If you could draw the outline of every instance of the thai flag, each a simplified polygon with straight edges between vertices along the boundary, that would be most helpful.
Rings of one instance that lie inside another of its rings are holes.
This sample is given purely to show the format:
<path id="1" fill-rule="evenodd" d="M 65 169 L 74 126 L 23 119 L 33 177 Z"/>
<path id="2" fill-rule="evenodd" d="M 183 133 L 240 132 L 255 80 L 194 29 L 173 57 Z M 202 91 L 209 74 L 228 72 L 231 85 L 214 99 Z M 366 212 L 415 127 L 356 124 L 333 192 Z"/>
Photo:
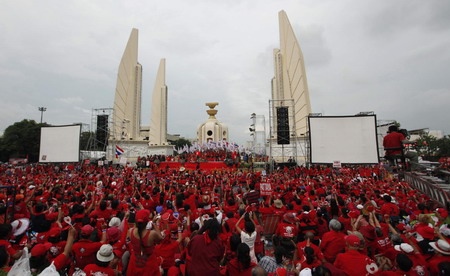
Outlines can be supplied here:
<path id="1" fill-rule="evenodd" d="M 120 148 L 120 147 L 116 145 L 115 147 L 115 151 L 116 155 L 115 153 L 116 158 L 120 158 L 118 157 L 124 153 L 124 150 Z"/>

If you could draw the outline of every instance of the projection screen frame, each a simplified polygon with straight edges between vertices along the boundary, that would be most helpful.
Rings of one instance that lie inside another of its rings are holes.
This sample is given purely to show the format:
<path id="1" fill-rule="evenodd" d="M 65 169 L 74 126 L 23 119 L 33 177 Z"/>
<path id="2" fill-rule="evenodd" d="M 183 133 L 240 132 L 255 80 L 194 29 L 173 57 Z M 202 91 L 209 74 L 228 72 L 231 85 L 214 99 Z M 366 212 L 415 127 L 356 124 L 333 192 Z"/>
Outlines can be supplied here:
<path id="1" fill-rule="evenodd" d="M 81 146 L 81 138 L 82 128 L 82 124 L 71 124 L 69 125 L 59 125 L 43 126 L 42 125 L 40 129 L 41 133 L 40 140 L 42 137 L 42 128 L 53 128 L 64 127 L 79 126 L 79 133 L 78 157 L 78 161 L 41 161 L 41 152 L 39 149 L 38 163 L 76 163 L 80 162 L 81 158 L 81 150 L 80 152 Z M 41 146 L 41 139 L 40 141 L 40 148 Z"/>
<path id="2" fill-rule="evenodd" d="M 330 115 L 324 116 L 320 116 L 312 115 L 308 116 L 308 132 L 309 148 L 309 152 L 308 150 L 310 164 L 326 165 L 331 164 L 335 161 L 341 161 L 339 160 L 334 160 L 330 162 L 313 162 L 312 159 L 312 143 L 311 132 L 310 125 L 311 127 L 310 120 L 312 118 L 339 118 L 360 117 L 373 117 L 374 121 L 375 136 L 376 144 L 377 159 L 377 163 L 356 163 L 342 162 L 342 164 L 355 165 L 372 165 L 379 164 L 380 162 L 379 147 L 378 138 L 377 119 L 376 114 L 371 114 L 369 115 L 346 115 L 328 116 Z"/>

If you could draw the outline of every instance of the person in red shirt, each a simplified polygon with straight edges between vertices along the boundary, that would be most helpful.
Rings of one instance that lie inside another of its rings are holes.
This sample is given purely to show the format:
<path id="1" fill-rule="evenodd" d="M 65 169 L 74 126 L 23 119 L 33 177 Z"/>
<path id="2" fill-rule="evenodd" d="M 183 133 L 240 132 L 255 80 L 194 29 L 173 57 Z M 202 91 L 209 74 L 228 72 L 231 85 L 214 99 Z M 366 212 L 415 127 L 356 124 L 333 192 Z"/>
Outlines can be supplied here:
<path id="1" fill-rule="evenodd" d="M 342 226 L 340 222 L 333 218 L 329 223 L 330 231 L 324 234 L 320 245 L 320 249 L 322 250 L 324 257 L 328 262 L 333 263 L 338 253 L 342 252 L 345 247 L 345 234 L 340 231 Z"/>
<path id="2" fill-rule="evenodd" d="M 226 275 L 229 276 L 251 276 L 252 274 L 252 270 L 256 265 L 255 263 L 251 261 L 250 253 L 250 249 L 248 245 L 244 243 L 240 243 L 238 246 L 237 251 L 237 256 L 227 263 L 226 271 Z"/>
<path id="3" fill-rule="evenodd" d="M 442 239 L 440 239 L 436 242 L 430 242 L 429 245 L 435 250 L 435 254 L 428 262 L 431 274 L 434 275 L 438 275 L 439 273 L 438 265 L 443 262 L 450 262 L 450 244 L 446 241 Z"/>
<path id="4" fill-rule="evenodd" d="M 86 274 L 87 275 L 97 275 L 97 273 L 103 276 L 112 276 L 119 275 L 119 272 L 109 267 L 110 263 L 114 258 L 113 248 L 110 244 L 105 244 L 101 246 L 96 255 L 96 262 L 91 264 L 88 264 L 83 270 Z"/>
<path id="5" fill-rule="evenodd" d="M 280 223 L 278 225 L 273 238 L 274 245 L 280 245 L 284 247 L 288 253 L 288 255 L 292 256 L 292 254 L 295 249 L 295 244 L 296 238 L 298 234 L 298 223 L 294 213 L 290 212 L 283 215 L 283 221 Z"/>
<path id="6" fill-rule="evenodd" d="M 190 257 L 191 257 L 189 265 L 187 267 L 188 274 L 191 276 L 220 276 L 220 262 L 224 255 L 225 249 L 218 236 L 221 229 L 221 226 L 215 218 L 211 219 L 207 220 L 201 230 L 202 232 L 194 237 L 193 237 L 188 246 L 188 252 Z"/>
<path id="7" fill-rule="evenodd" d="M 314 236 L 313 232 L 307 232 L 305 235 L 305 240 L 301 242 L 297 243 L 297 257 L 300 261 L 303 258 L 304 254 L 304 249 L 307 247 L 311 247 L 314 251 L 314 253 L 318 260 L 324 261 L 324 257 L 319 247 L 312 242 L 314 240 Z"/>
<path id="8" fill-rule="evenodd" d="M 94 230 L 94 228 L 90 225 L 84 225 L 81 230 L 81 239 L 73 245 L 72 251 L 74 255 L 75 259 L 75 267 L 82 269 L 88 264 L 95 263 L 96 253 L 102 245 L 106 243 L 107 239 L 106 230 L 102 230 L 102 238 L 100 242 L 93 242 L 89 239 Z"/>
<path id="9" fill-rule="evenodd" d="M 35 275 L 39 274 L 52 263 L 50 261 L 48 258 L 48 250 L 52 247 L 51 243 L 39 243 L 34 246 L 31 250 L 31 256 L 29 260 L 31 272 Z M 76 231 L 72 226 L 69 230 L 64 252 L 59 255 L 52 261 L 56 269 L 56 270 L 60 271 L 67 265 L 69 256 L 73 246 L 74 238 Z"/>
<path id="10" fill-rule="evenodd" d="M 15 259 L 19 259 L 22 255 L 23 251 L 21 250 L 15 250 L 12 246 L 10 242 L 8 241 L 12 234 L 12 228 L 11 224 L 0 224 L 0 246 L 4 246 L 10 258 Z"/>
<path id="11" fill-rule="evenodd" d="M 375 262 L 366 255 L 362 254 L 358 251 L 361 241 L 359 237 L 355 235 L 350 235 L 345 237 L 345 241 L 347 249 L 345 253 L 338 254 L 334 263 L 335 267 L 342 270 L 349 276 L 358 276 L 362 275 L 373 274 L 377 272 L 378 268 Z"/>
<path id="12" fill-rule="evenodd" d="M 402 133 L 399 132 L 398 127 L 393 125 L 394 126 L 389 126 L 388 133 L 390 133 L 383 138 L 383 146 L 385 149 L 385 156 L 392 166 L 393 164 L 393 160 L 394 156 L 401 154 L 403 149 L 403 144 L 411 144 Z M 411 169 L 414 170 L 418 167 L 418 157 L 417 152 L 412 151 L 408 151 L 403 155 L 407 158 L 411 160 Z"/>
<path id="13" fill-rule="evenodd" d="M 391 196 L 388 195 L 384 195 L 383 198 L 385 202 L 381 207 L 381 214 L 384 215 L 395 216 L 399 216 L 400 211 L 397 205 L 391 202 L 392 200 Z"/>
<path id="14" fill-rule="evenodd" d="M 175 255 L 181 252 L 181 243 L 183 239 L 182 228 L 178 229 L 176 224 L 173 224 L 171 231 L 167 230 L 164 230 L 163 233 L 164 238 L 159 245 L 155 246 L 155 254 L 163 259 L 161 266 L 166 273 L 169 269 L 171 267 L 175 265 Z M 176 235 L 178 232 L 177 240 L 172 240 L 172 233 Z"/>

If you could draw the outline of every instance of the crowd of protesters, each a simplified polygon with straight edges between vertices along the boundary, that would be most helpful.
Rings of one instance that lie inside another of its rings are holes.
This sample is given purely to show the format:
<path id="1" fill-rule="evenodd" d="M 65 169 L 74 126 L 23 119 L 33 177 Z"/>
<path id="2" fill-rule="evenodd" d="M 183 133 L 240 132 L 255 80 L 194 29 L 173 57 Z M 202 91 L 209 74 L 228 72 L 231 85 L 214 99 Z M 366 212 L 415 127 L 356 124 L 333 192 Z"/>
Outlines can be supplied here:
<path id="1" fill-rule="evenodd" d="M 69 275 L 233 275 L 450 275 L 450 233 L 448 211 L 378 166 L 359 166 L 336 169 L 324 166 L 284 168 L 270 172 L 248 172 L 237 169 L 224 171 L 176 170 L 155 166 L 147 168 L 85 165 L 80 164 L 68 167 L 32 164 L 19 167 L 0 165 L 0 184 L 5 187 L 0 193 L 0 266 L 1 273 L 15 272 L 28 266 L 33 275 L 50 270 Z"/>

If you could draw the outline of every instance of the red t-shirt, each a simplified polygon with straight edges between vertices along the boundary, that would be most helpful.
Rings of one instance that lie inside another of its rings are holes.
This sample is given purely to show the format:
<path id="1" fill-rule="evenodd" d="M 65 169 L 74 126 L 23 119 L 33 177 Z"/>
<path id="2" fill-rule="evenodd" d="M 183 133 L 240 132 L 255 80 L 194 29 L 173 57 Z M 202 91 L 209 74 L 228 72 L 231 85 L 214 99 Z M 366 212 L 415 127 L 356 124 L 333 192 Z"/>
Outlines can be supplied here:
<path id="1" fill-rule="evenodd" d="M 72 252 L 74 253 L 76 263 L 76 267 L 83 269 L 88 264 L 96 263 L 95 262 L 96 258 L 96 254 L 102 245 L 102 243 L 100 242 L 93 242 L 89 240 L 85 239 L 81 239 L 80 241 L 75 243 L 72 248 Z"/>
<path id="2" fill-rule="evenodd" d="M 174 265 L 175 265 L 175 254 L 180 251 L 179 250 L 179 242 L 177 241 L 172 241 L 174 242 L 166 243 L 162 243 L 158 245 L 155 247 L 155 251 L 156 255 L 163 258 L 162 267 L 163 269 L 167 269 Z"/>
<path id="3" fill-rule="evenodd" d="M 373 271 L 374 273 L 377 269 L 375 262 L 366 255 L 360 253 L 356 250 L 350 250 L 345 253 L 338 254 L 334 263 L 335 267 L 343 270 L 349 276 L 354 276 L 367 275 L 368 273 L 372 274 L 369 270 Z"/>
<path id="4" fill-rule="evenodd" d="M 320 247 L 326 260 L 329 262 L 333 262 L 335 259 L 338 253 L 342 251 L 345 247 L 346 244 L 344 238 L 345 238 L 345 234 L 341 232 L 331 231 L 329 231 L 323 235 L 322 240 Z"/>
<path id="5" fill-rule="evenodd" d="M 190 242 L 188 246 L 188 252 L 191 257 L 190 261 L 190 265 L 188 267 L 188 274 L 194 276 L 198 275 L 219 276 L 220 274 L 220 262 L 224 255 L 225 248 L 223 246 L 221 240 L 217 238 L 217 239 L 210 241 L 205 237 L 205 233 L 194 237 Z"/>
<path id="6" fill-rule="evenodd" d="M 236 258 L 235 258 L 231 260 L 227 265 L 226 275 L 233 276 L 251 276 L 252 274 L 252 270 L 256 265 L 255 263 L 251 262 L 249 267 L 245 269 L 242 266 Z"/>
<path id="7" fill-rule="evenodd" d="M 100 272 L 102 276 L 114 276 L 115 274 L 113 269 L 108 267 L 101 267 L 95 264 L 88 264 L 83 270 L 86 274 L 87 275 L 97 275 L 94 273 L 96 273 Z"/>
<path id="8" fill-rule="evenodd" d="M 405 138 L 402 133 L 396 132 L 391 132 L 391 133 L 385 136 L 383 140 L 383 147 L 386 148 L 401 148 L 402 146 L 402 142 Z M 386 153 L 386 155 L 396 155 L 401 154 L 401 150 L 387 150 Z"/>
<path id="9" fill-rule="evenodd" d="M 292 238 L 297 236 L 298 234 L 298 230 L 296 226 L 295 225 L 284 222 L 280 222 L 282 223 L 279 223 L 275 233 L 278 236 L 289 238 Z"/>
<path id="10" fill-rule="evenodd" d="M 4 246 L 9 256 L 11 256 L 15 255 L 17 251 L 12 247 L 11 243 L 5 240 L 0 240 L 0 246 Z"/>

